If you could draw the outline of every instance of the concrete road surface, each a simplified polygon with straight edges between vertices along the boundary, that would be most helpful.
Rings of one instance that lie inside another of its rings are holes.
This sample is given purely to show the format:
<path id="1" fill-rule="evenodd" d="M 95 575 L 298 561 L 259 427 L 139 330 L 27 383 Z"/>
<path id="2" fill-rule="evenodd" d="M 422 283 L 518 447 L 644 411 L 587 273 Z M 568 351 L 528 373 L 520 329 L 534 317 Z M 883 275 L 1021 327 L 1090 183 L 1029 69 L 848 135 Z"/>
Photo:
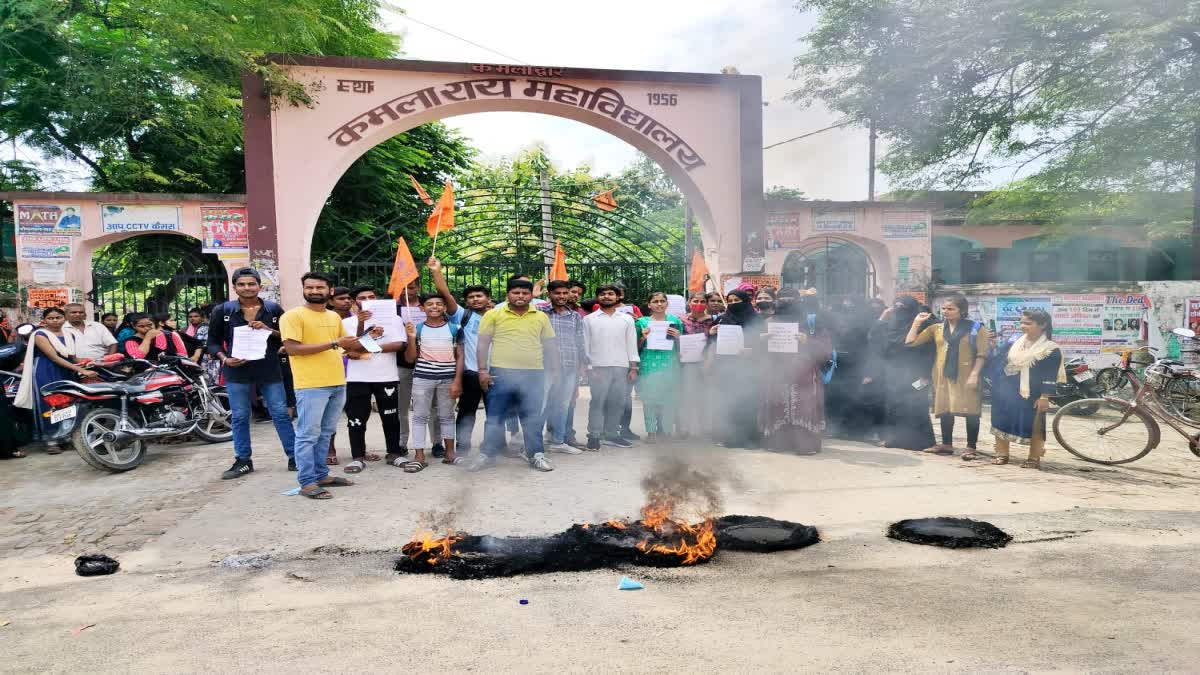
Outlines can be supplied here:
<path id="1" fill-rule="evenodd" d="M 7 672 L 556 672 L 852 672 L 1197 671 L 1200 667 L 1200 462 L 1175 437 L 1136 464 L 1116 468 L 1085 464 L 1052 447 L 1042 472 L 831 440 L 815 457 L 724 449 L 699 441 L 554 457 L 559 469 L 543 475 L 511 459 L 480 475 L 436 463 L 416 476 L 376 463 L 328 503 L 280 495 L 294 485 L 268 424 L 254 427 L 257 472 L 239 481 L 218 480 L 232 458 L 228 445 L 157 445 L 145 465 L 127 474 L 101 474 L 70 454 L 0 462 L 0 670 Z M 466 582 L 393 573 L 392 564 L 423 512 L 452 513 L 458 529 L 501 535 L 553 533 L 579 522 L 634 515 L 644 499 L 638 483 L 656 455 L 676 451 L 722 476 L 725 513 L 759 514 L 817 525 L 825 541 L 806 550 L 766 555 L 721 551 L 710 564 L 684 569 L 635 568 Z M 990 521 L 1016 537 L 1002 550 L 949 550 L 889 541 L 883 531 L 896 519 L 940 515 L 968 516 Z M 73 557 L 94 550 L 119 558 L 122 570 L 112 577 L 82 578 L 73 575 Z M 226 569 L 217 564 L 229 555 L 269 554 L 262 569 Z M 643 591 L 616 591 L 623 573 L 645 584 Z"/>

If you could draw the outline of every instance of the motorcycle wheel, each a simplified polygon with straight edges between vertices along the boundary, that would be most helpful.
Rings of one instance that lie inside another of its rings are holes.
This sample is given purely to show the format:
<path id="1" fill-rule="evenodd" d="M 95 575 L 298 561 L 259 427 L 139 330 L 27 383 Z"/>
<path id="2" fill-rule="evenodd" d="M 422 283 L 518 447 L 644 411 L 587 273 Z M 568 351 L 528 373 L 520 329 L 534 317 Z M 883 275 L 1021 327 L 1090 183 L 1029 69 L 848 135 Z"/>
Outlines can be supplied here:
<path id="1" fill-rule="evenodd" d="M 102 436 L 108 432 L 114 432 L 119 428 L 120 414 L 104 407 L 88 411 L 79 422 L 72 434 L 72 441 L 77 453 L 86 462 L 95 468 L 112 472 L 123 472 L 136 468 L 144 461 L 146 453 L 146 442 L 141 438 L 122 445 L 104 441 Z"/>
<path id="2" fill-rule="evenodd" d="M 232 416 L 228 393 L 224 388 L 214 388 L 211 393 L 212 397 L 210 401 L 207 416 L 193 432 L 199 438 L 209 443 L 227 442 L 232 438 Z"/>

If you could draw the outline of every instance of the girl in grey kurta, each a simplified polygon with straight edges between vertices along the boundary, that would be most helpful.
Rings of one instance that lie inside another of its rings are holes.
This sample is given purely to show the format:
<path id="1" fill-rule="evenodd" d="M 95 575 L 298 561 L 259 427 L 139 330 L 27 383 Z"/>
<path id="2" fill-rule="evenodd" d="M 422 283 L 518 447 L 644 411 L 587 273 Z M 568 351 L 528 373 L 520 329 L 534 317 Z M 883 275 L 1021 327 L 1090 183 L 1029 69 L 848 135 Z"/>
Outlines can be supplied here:
<path id="1" fill-rule="evenodd" d="M 968 304 L 965 296 L 957 295 L 946 300 L 942 306 L 943 321 L 920 330 L 921 325 L 931 315 L 922 313 L 915 318 L 905 343 L 914 347 L 932 342 L 936 345 L 936 357 L 932 371 L 934 397 L 933 413 L 940 421 L 942 442 L 930 448 L 930 452 L 946 455 L 954 454 L 954 447 L 952 441 L 955 416 L 965 417 L 967 430 L 967 449 L 961 454 L 964 460 L 975 459 L 980 424 L 981 402 L 979 379 L 989 346 L 990 336 L 986 327 L 967 318 Z"/>

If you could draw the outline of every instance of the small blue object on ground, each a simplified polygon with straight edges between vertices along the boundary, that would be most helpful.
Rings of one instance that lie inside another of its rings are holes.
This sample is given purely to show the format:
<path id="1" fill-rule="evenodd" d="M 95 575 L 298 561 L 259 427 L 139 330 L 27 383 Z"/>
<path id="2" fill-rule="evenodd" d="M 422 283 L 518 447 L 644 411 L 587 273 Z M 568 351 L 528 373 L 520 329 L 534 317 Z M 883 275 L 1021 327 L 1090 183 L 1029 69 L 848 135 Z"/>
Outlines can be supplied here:
<path id="1" fill-rule="evenodd" d="M 519 602 L 519 604 L 524 605 L 528 605 L 529 603 L 530 602 L 526 599 L 520 599 Z"/>
<path id="2" fill-rule="evenodd" d="M 639 590 L 644 589 L 644 585 L 640 583 L 623 576 L 620 581 L 618 588 L 618 590 Z"/>
<path id="3" fill-rule="evenodd" d="M 296 487 L 281 493 L 279 493 L 283 496 L 297 496 L 300 492 L 300 488 Z"/>

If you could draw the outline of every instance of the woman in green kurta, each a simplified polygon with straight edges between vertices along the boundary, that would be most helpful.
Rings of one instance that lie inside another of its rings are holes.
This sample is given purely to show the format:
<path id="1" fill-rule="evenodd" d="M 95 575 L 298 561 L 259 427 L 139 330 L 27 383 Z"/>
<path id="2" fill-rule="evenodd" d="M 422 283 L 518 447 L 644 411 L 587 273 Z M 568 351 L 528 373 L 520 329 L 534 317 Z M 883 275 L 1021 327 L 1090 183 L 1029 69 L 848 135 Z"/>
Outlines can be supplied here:
<path id="1" fill-rule="evenodd" d="M 651 312 L 650 316 L 637 319 L 635 325 L 641 362 L 637 385 L 638 396 L 642 403 L 648 443 L 666 437 L 674 431 L 681 376 L 677 339 L 684 329 L 682 322 L 678 317 L 666 313 L 668 302 L 665 292 L 654 292 L 650 296 L 647 304 Z M 648 349 L 647 344 L 651 329 L 649 324 L 653 321 L 668 321 L 667 336 L 671 346 L 671 350 Z"/>
<path id="2" fill-rule="evenodd" d="M 952 442 L 954 417 L 965 417 L 967 430 L 967 449 L 961 454 L 964 460 L 977 459 L 976 453 L 981 411 L 980 373 L 988 352 L 990 336 L 987 328 L 967 318 L 968 304 L 965 297 L 957 295 L 946 300 L 942 308 L 943 322 L 934 324 L 920 330 L 922 323 L 930 318 L 930 314 L 918 314 L 905 341 L 910 346 L 917 346 L 933 342 L 936 346 L 936 357 L 932 373 L 934 399 L 932 412 L 941 422 L 942 442 L 927 451 L 950 456 L 955 451 Z"/>

